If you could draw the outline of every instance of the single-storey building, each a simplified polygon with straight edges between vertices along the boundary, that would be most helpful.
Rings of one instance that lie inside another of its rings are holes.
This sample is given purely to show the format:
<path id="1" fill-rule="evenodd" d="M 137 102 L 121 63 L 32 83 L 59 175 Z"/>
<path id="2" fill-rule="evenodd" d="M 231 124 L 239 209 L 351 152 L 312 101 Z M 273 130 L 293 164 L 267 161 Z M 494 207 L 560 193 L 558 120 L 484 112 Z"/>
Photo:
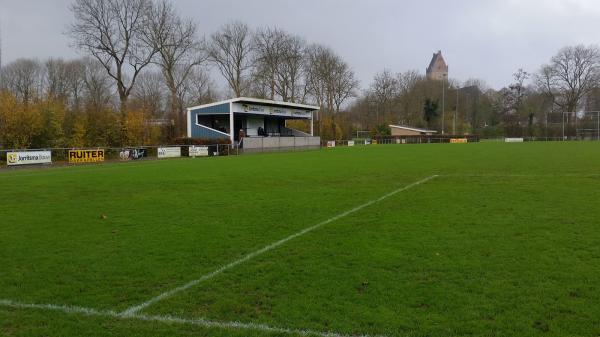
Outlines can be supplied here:
<path id="1" fill-rule="evenodd" d="M 389 125 L 391 132 L 391 136 L 418 136 L 420 135 L 425 136 L 429 136 L 434 134 L 438 131 L 411 127 L 399 125 Z"/>
<path id="2" fill-rule="evenodd" d="M 243 97 L 239 97 L 223 101 L 187 108 L 187 136 L 191 138 L 206 138 L 221 139 L 226 138 L 230 139 L 232 144 L 240 144 L 245 148 L 256 146 L 267 147 L 294 147 L 298 144 L 320 144 L 320 137 L 313 137 L 313 120 L 315 112 L 319 110 L 318 106 L 284 102 L 263 99 Z M 290 128 L 285 123 L 291 120 L 307 120 L 310 124 L 310 134 Z"/>

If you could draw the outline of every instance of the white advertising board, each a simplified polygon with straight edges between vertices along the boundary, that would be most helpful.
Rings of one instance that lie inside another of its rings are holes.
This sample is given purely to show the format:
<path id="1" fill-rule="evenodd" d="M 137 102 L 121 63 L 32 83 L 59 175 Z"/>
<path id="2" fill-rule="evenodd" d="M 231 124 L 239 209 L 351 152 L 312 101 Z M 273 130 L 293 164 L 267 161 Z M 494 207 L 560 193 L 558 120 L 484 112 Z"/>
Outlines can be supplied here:
<path id="1" fill-rule="evenodd" d="M 328 148 L 332 148 L 335 147 L 336 144 L 335 141 L 327 141 L 327 146 Z"/>
<path id="2" fill-rule="evenodd" d="M 196 157 L 205 156 L 209 156 L 209 150 L 208 146 L 190 146 L 189 149 L 189 157 Z"/>
<path id="3" fill-rule="evenodd" d="M 353 141 L 348 141 L 348 146 L 354 146 L 355 144 L 355 142 Z"/>
<path id="4" fill-rule="evenodd" d="M 158 151 L 158 158 L 170 158 L 181 157 L 181 147 L 159 147 L 157 153 Z"/>
<path id="5" fill-rule="evenodd" d="M 7 166 L 19 165 L 42 164 L 51 163 L 51 151 L 28 151 L 26 152 L 11 152 L 7 153 Z"/>
<path id="6" fill-rule="evenodd" d="M 505 142 L 524 142 L 524 139 L 522 138 L 505 138 Z"/>

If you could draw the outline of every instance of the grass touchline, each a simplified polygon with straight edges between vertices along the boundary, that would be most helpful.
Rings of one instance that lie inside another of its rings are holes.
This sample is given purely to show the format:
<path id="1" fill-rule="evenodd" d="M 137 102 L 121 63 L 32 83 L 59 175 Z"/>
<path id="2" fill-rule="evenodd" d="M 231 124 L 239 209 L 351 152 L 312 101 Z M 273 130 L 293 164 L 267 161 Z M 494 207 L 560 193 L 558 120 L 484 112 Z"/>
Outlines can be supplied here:
<path id="1" fill-rule="evenodd" d="M 88 316 L 102 316 L 123 319 L 133 319 L 145 321 L 153 321 L 167 323 L 185 324 L 224 329 L 254 330 L 258 331 L 279 333 L 306 336 L 333 337 L 388 337 L 383 335 L 349 335 L 333 332 L 324 332 L 307 329 L 292 329 L 279 327 L 275 327 L 263 324 L 236 322 L 227 322 L 199 319 L 191 319 L 169 316 L 134 314 L 125 314 L 107 310 L 99 310 L 77 306 L 71 306 L 52 304 L 46 304 L 24 303 L 4 299 L 0 299 L 0 306 L 21 309 L 33 309 L 57 311 L 69 314 L 80 314 Z"/>

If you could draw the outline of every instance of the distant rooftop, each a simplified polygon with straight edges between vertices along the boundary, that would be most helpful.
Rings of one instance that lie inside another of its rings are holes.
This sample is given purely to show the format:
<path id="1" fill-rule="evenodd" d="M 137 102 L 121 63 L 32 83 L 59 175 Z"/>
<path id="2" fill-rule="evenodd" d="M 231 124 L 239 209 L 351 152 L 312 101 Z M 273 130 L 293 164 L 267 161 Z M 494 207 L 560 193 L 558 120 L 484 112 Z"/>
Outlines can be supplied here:
<path id="1" fill-rule="evenodd" d="M 398 128 L 412 131 L 426 133 L 435 133 L 438 131 L 425 129 L 411 127 L 402 125 L 389 125 L 389 127 L 394 128 Z"/>

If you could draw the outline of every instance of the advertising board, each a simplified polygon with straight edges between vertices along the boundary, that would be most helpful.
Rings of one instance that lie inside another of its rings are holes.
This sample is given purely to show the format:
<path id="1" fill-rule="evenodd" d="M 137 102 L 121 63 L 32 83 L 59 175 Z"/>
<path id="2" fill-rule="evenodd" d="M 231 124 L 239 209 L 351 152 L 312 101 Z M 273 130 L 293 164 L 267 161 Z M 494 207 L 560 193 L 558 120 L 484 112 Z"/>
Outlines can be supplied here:
<path id="1" fill-rule="evenodd" d="M 207 146 L 190 146 L 189 149 L 189 157 L 194 157 L 209 156 L 209 147 Z"/>
<path id="2" fill-rule="evenodd" d="M 148 156 L 148 154 L 147 149 L 139 148 L 131 148 L 127 149 L 122 149 L 119 153 L 119 158 L 122 160 L 138 160 Z"/>
<path id="3" fill-rule="evenodd" d="M 524 139 L 522 138 L 505 138 L 505 142 L 524 142 Z"/>
<path id="4" fill-rule="evenodd" d="M 181 157 L 181 147 L 159 147 L 157 151 L 158 154 L 158 158 L 172 158 Z"/>
<path id="5" fill-rule="evenodd" d="M 71 163 L 83 163 L 100 162 L 104 161 L 105 157 L 105 151 L 102 149 L 84 149 L 82 150 L 69 150 L 68 157 L 68 161 Z"/>
<path id="6" fill-rule="evenodd" d="M 39 164 L 44 164 L 51 163 L 51 151 L 25 151 L 21 152 L 7 152 L 7 165 L 10 166 L 22 165 Z"/>

